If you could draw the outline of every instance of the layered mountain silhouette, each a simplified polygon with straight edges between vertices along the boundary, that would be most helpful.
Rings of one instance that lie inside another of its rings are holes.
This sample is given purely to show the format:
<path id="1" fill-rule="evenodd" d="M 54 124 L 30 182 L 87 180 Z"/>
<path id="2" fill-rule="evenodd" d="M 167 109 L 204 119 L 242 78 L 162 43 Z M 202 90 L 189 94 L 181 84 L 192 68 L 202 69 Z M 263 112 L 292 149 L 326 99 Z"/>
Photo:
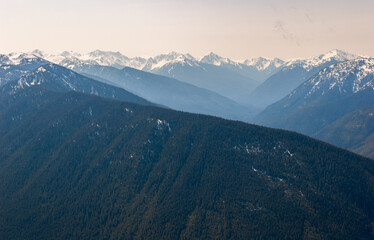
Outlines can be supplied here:
<path id="1" fill-rule="evenodd" d="M 6 55 L 4 54 L 0 55 L 0 86 L 4 85 L 8 82 L 19 79 L 23 75 L 27 73 L 36 69 L 41 66 L 50 63 L 43 59 L 32 54 L 20 53 L 14 53 Z"/>
<path id="2" fill-rule="evenodd" d="M 255 106 L 260 108 L 264 108 L 280 100 L 286 96 L 292 91 L 311 77 L 318 72 L 328 66 L 340 62 L 356 59 L 358 56 L 344 52 L 340 50 L 333 50 L 313 58 L 293 60 L 288 61 L 281 70 L 271 76 L 251 93 L 248 101 Z"/>
<path id="3" fill-rule="evenodd" d="M 97 65 L 86 64 L 82 62 L 76 63 L 62 62 L 62 64 L 68 68 L 96 79 L 125 89 L 152 102 L 166 106 L 176 110 L 180 110 L 188 112 L 212 115 L 237 120 L 247 121 L 257 113 L 257 110 L 253 107 L 240 105 L 240 104 L 213 91 L 202 88 L 171 78 L 142 71 L 132 68 L 126 67 L 121 70 L 113 67 Z"/>
<path id="4" fill-rule="evenodd" d="M 111 97 L 106 89 L 110 85 L 124 89 L 150 102 L 178 110 L 196 113 L 200 113 L 249 122 L 254 122 L 258 124 L 297 131 L 329 142 L 372 158 L 371 152 L 370 130 L 365 136 L 360 132 L 370 128 L 365 116 L 360 114 L 367 107 L 372 106 L 372 93 L 368 90 L 362 91 L 354 90 L 354 82 L 361 81 L 356 72 L 366 73 L 358 68 L 357 64 L 364 58 L 338 50 L 334 50 L 313 58 L 284 61 L 276 59 L 255 58 L 239 62 L 211 53 L 199 59 L 187 54 L 176 53 L 164 54 L 151 58 L 129 58 L 118 52 L 95 51 L 85 54 L 66 52 L 57 55 L 49 54 L 37 50 L 27 54 L 16 53 L 0 56 L 0 85 L 17 80 L 33 71 L 37 71 L 39 67 L 51 63 L 44 59 L 56 62 L 89 78 L 105 84 L 96 87 L 105 89 L 97 95 Z M 316 83 L 306 84 L 313 78 L 326 68 L 332 73 L 326 72 L 324 78 L 335 75 L 328 85 L 321 87 L 322 91 L 314 91 L 315 97 L 303 97 L 309 94 L 311 88 L 318 89 L 322 84 L 316 87 Z M 357 131 L 350 130 L 345 139 L 339 142 L 336 133 L 340 130 L 344 132 L 349 123 L 351 114 L 355 116 L 353 122 L 357 121 L 360 115 L 365 124 L 357 127 Z M 262 84 L 251 94 L 253 86 L 248 81 L 255 72 L 263 76 L 257 78 L 257 82 L 263 81 L 264 76 L 272 76 Z M 254 118 L 259 111 L 252 104 L 263 107 L 283 97 L 287 93 L 293 97 L 288 100 L 281 100 Z M 35 84 L 36 80 L 16 84 L 24 86 Z M 352 77 L 346 78 L 343 89 L 338 82 L 346 76 Z M 305 83 L 306 90 L 301 88 L 293 89 Z M 80 92 L 93 93 L 90 88 Z M 366 61 L 362 66 L 371 69 Z M 80 82 L 80 76 L 74 83 Z M 169 76 L 183 79 L 181 81 Z M 343 115 L 345 120 L 339 120 Z M 137 70 L 142 69 L 149 72 Z M 160 74 L 151 74 L 156 72 Z"/>
<path id="5" fill-rule="evenodd" d="M 284 63 L 281 59 L 277 59 L 255 58 L 242 61 L 234 61 L 211 53 L 198 60 L 189 54 L 183 54 L 175 52 L 155 56 L 147 59 L 138 57 L 134 58 L 129 58 L 117 52 L 94 51 L 87 54 L 82 54 L 71 52 L 65 52 L 56 55 L 45 53 L 37 50 L 32 52 L 55 63 L 63 65 L 67 67 L 77 65 L 93 65 L 108 66 L 120 69 L 128 67 L 172 78 L 203 88 L 213 91 L 246 106 L 251 106 L 248 97 L 249 93 L 263 81 L 270 76 L 281 69 Z"/>
<path id="6" fill-rule="evenodd" d="M 149 58 L 136 57 L 130 58 L 118 52 L 105 51 L 97 50 L 84 54 L 68 51 L 63 52 L 59 54 L 52 54 L 38 50 L 35 50 L 31 53 L 33 54 L 56 63 L 60 63 L 62 61 L 67 59 L 73 62 L 83 61 L 86 64 L 109 66 L 121 69 L 125 67 L 130 67 L 140 70 L 153 72 L 169 65 L 177 64 L 187 66 L 195 65 L 195 67 L 199 67 L 202 64 L 207 64 L 216 66 L 225 69 L 229 69 L 243 76 L 245 76 L 258 82 L 262 82 L 281 68 L 286 63 L 282 60 L 277 58 L 273 59 L 265 58 L 264 57 L 252 58 L 241 61 L 236 61 L 222 57 L 212 52 L 198 59 L 188 54 L 184 54 L 175 52 L 171 52 L 167 54 L 162 54 Z M 168 73 L 166 73 L 170 77 L 174 77 Z"/>
<path id="7" fill-rule="evenodd" d="M 108 88 L 109 85 L 122 88 L 151 102 L 174 109 L 190 112 L 207 114 L 237 120 L 248 121 L 257 111 L 255 108 L 241 105 L 232 100 L 222 96 L 210 90 L 204 89 L 170 78 L 145 72 L 127 67 L 121 70 L 114 67 L 95 65 L 93 60 L 82 61 L 72 57 L 70 53 L 66 52 L 58 56 L 61 65 L 71 69 L 67 70 L 60 66 L 61 71 L 74 71 L 83 74 L 88 78 L 93 78 L 98 81 L 103 83 L 100 87 Z M 32 54 L 15 54 L 3 55 L 3 61 L 0 62 L 0 83 L 4 84 L 8 82 L 17 80 L 21 77 L 41 66 L 51 63 L 37 56 L 43 54 L 35 50 Z M 95 52 L 90 55 L 93 58 L 101 53 L 100 52 Z M 34 62 L 25 68 L 23 62 Z M 112 53 L 113 58 L 119 54 Z M 74 73 L 67 73 L 64 75 L 68 76 Z M 74 83 L 79 84 L 80 78 Z M 59 65 L 54 65 L 56 69 Z M 88 92 L 87 88 L 84 92 Z"/>
<path id="8" fill-rule="evenodd" d="M 111 85 L 105 84 L 76 73 L 63 67 L 53 64 L 46 64 L 20 77 L 18 80 L 12 81 L 2 87 L 1 92 L 2 96 L 10 95 L 15 95 L 17 92 L 35 85 L 43 86 L 42 88 L 54 91 L 63 91 L 61 92 L 73 91 L 101 96 L 102 97 L 109 98 L 141 104 L 146 105 L 156 105 L 125 90 Z"/>
<path id="9" fill-rule="evenodd" d="M 363 109 L 374 106 L 374 60 L 371 58 L 359 58 L 357 59 L 343 62 L 331 65 L 325 68 L 301 85 L 280 101 L 270 106 L 257 116 L 255 122 L 264 125 L 279 128 L 288 129 L 319 138 L 368 156 L 374 156 L 367 149 L 372 144 L 367 137 L 372 133 L 371 126 L 371 121 L 365 121 L 366 117 L 365 114 L 359 114 Z M 348 125 L 353 124 L 358 121 L 360 121 L 362 125 L 355 126 L 357 131 L 353 131 L 353 128 L 345 129 Z M 361 131 L 368 131 L 363 136 Z M 360 120 L 358 120 L 359 116 L 364 117 Z M 339 125 L 341 130 L 336 130 Z M 363 144 L 363 148 L 359 147 Z M 366 149 L 362 151 L 358 149 Z"/>
<path id="10" fill-rule="evenodd" d="M 200 61 L 197 60 L 189 54 L 181 54 L 173 52 L 165 55 L 160 55 L 154 58 L 149 59 L 143 70 L 154 73 L 175 78 L 184 82 L 203 88 L 211 90 L 244 105 L 250 105 L 247 101 L 246 96 L 260 83 L 243 74 L 241 70 L 243 66 L 228 59 L 224 59 L 216 55 L 211 54 Z M 210 60 L 213 56 L 216 60 Z"/>

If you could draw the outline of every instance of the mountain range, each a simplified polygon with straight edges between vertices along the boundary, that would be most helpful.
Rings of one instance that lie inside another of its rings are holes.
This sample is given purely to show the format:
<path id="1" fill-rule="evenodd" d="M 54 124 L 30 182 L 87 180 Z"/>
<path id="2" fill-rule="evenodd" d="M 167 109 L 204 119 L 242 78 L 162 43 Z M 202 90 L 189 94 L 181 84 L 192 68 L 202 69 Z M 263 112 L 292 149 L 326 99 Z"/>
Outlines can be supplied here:
<path id="1" fill-rule="evenodd" d="M 169 77 L 203 88 L 210 90 L 235 101 L 240 104 L 251 108 L 255 107 L 261 109 L 283 98 L 298 86 L 322 69 L 334 63 L 355 59 L 359 56 L 335 49 L 315 57 L 303 59 L 293 59 L 285 61 L 279 59 L 255 58 L 240 61 L 236 61 L 211 53 L 198 59 L 189 54 L 183 54 L 175 52 L 160 55 L 146 59 L 141 57 L 129 58 L 118 52 L 106 52 L 98 50 L 85 54 L 70 52 L 64 52 L 60 54 L 48 54 L 38 50 L 33 51 L 32 53 L 57 64 L 72 68 L 72 69 L 77 65 L 92 65 L 109 66 L 121 69 L 125 67 L 129 67 L 148 72 Z"/>
<path id="2" fill-rule="evenodd" d="M 0 239 L 372 239 L 374 235 L 374 164 L 373 160 L 295 132 L 267 128 L 238 121 L 232 121 L 212 116 L 175 111 L 175 109 L 247 121 L 255 114 L 254 110 L 216 92 L 173 78 L 120 65 L 125 62 L 140 63 L 141 59 L 129 59 L 120 54 L 97 51 L 88 56 L 66 52 L 58 56 L 59 64 L 52 63 L 50 58 L 40 58 L 41 53 L 9 54 L 0 56 Z M 269 106 L 254 118 L 257 124 L 297 131 L 369 157 L 373 157 L 374 111 L 374 59 L 334 51 L 316 59 L 278 63 L 283 65 L 274 68 L 274 76 L 295 66 L 315 73 L 279 101 Z M 173 74 L 187 69 L 203 67 L 222 73 L 232 71 L 236 63 L 212 53 L 196 62 L 193 57 L 174 53 L 155 59 L 149 69 L 170 69 Z M 263 62 L 264 66 L 271 70 L 271 63 Z M 163 57 L 170 63 L 161 64 Z M 170 66 L 180 66 L 178 71 Z"/>
<path id="3" fill-rule="evenodd" d="M 57 54 L 52 54 L 39 50 L 35 50 L 30 53 L 55 63 L 60 63 L 64 60 L 68 59 L 70 61 L 82 61 L 87 64 L 107 66 L 115 67 L 119 69 L 126 67 L 134 68 L 140 70 L 152 72 L 169 65 L 176 63 L 192 66 L 198 66 L 201 64 L 206 64 L 224 67 L 235 71 L 260 83 L 279 69 L 285 62 L 279 58 L 272 59 L 260 57 L 237 61 L 222 57 L 212 52 L 200 58 L 196 58 L 189 54 L 184 54 L 176 52 L 171 52 L 167 54 L 161 54 L 154 57 L 147 58 L 139 57 L 130 58 L 118 52 L 96 50 L 85 54 L 67 51 Z M 174 77 L 169 75 L 167 76 Z"/>
<path id="4" fill-rule="evenodd" d="M 255 122 L 262 125 L 291 130 L 319 138 L 346 148 L 357 151 L 373 158 L 373 150 L 372 146 L 373 142 L 370 137 L 373 132 L 372 126 L 373 120 L 367 109 L 374 106 L 374 58 L 358 58 L 356 59 L 337 63 L 323 69 L 290 93 L 290 94 L 281 100 L 271 105 L 262 112 L 255 118 Z"/>
<path id="5" fill-rule="evenodd" d="M 0 54 L 0 87 L 8 82 L 19 79 L 23 75 L 41 66 L 49 63 L 48 61 L 38 57 L 32 54 L 20 53 L 12 53 L 7 55 L 3 54 Z"/>
<path id="6" fill-rule="evenodd" d="M 36 85 L 52 91 L 73 91 L 95 95 L 107 98 L 115 99 L 123 101 L 136 103 L 144 105 L 156 105 L 123 89 L 106 84 L 100 82 L 83 76 L 63 67 L 53 64 L 48 64 L 39 67 L 35 70 L 28 73 L 22 76 L 16 81 L 11 81 L 3 86 L 1 89 L 2 96 L 13 95 L 22 90 Z"/>
<path id="7" fill-rule="evenodd" d="M 202 88 L 171 78 L 127 67 L 120 70 L 116 68 L 112 67 L 96 65 L 88 65 L 83 63 L 79 65 L 67 65 L 68 68 L 102 82 L 111 84 L 125 89 L 152 102 L 166 106 L 176 110 L 213 115 L 236 120 L 248 121 L 258 112 L 254 107 L 241 105 L 234 101 L 208 89 Z"/>
<path id="8" fill-rule="evenodd" d="M 333 50 L 324 54 L 318 55 L 320 56 L 304 59 L 290 60 L 284 64 L 281 70 L 271 76 L 254 90 L 250 94 L 248 101 L 252 103 L 255 107 L 264 108 L 280 100 L 287 95 L 293 90 L 306 81 L 315 74 L 326 67 L 336 63 L 355 59 L 360 57 L 356 55 L 347 53 L 340 50 Z"/>
<path id="9" fill-rule="evenodd" d="M 254 116 L 256 110 L 252 107 L 248 106 L 246 107 L 239 104 L 234 101 L 209 90 L 201 88 L 170 78 L 145 72 L 127 67 L 120 70 L 114 67 L 104 66 L 93 64 L 88 64 L 80 61 L 72 62 L 65 59 L 61 64 L 60 70 L 64 72 L 68 71 L 72 72 L 63 74 L 75 76 L 71 70 L 83 74 L 88 78 L 94 79 L 105 84 L 122 88 L 138 96 L 154 103 L 178 110 L 190 112 L 207 114 L 217 116 L 238 120 L 247 121 Z M 45 64 L 50 64 L 50 62 L 41 58 L 31 52 L 30 54 L 16 54 L 2 55 L 3 61 L 0 62 L 0 83 L 4 84 L 10 81 L 15 80 L 35 69 Z M 17 56 L 11 61 L 11 56 Z M 69 70 L 61 66 L 66 66 Z M 56 69 L 58 65 L 54 65 Z M 25 62 L 30 64 L 26 65 Z"/>
<path id="10" fill-rule="evenodd" d="M 206 114 L 268 126 L 296 131 L 351 150 L 369 157 L 373 158 L 370 122 L 362 113 L 367 108 L 373 106 L 371 91 L 351 91 L 362 80 L 356 72 L 367 73 L 361 69 L 371 69 L 371 60 L 367 57 L 362 57 L 339 50 L 333 50 L 315 57 L 284 61 L 277 59 L 272 60 L 261 58 L 239 61 L 234 61 L 211 53 L 199 59 L 187 54 L 176 53 L 162 54 L 152 58 L 129 58 L 117 52 L 96 51 L 86 54 L 67 52 L 54 55 L 36 50 L 27 54 L 9 54 L 0 56 L 0 83 L 4 84 L 9 81 L 16 80 L 34 68 L 52 61 L 92 79 L 123 89 L 149 101 L 169 108 L 189 112 Z M 322 90 L 313 92 L 315 98 L 306 97 L 311 88 L 317 89 L 313 82 L 317 76 L 330 79 L 333 73 L 336 77 L 329 80 L 338 86 L 339 79 L 344 79 L 344 88 L 337 88 L 347 94 L 336 93 L 336 88 L 326 85 Z M 357 131 L 349 130 L 349 140 L 336 141 L 342 136 L 337 131 L 345 132 L 350 116 L 355 118 L 351 121 L 358 121 L 359 115 L 363 124 L 357 127 Z M 255 89 L 262 80 L 251 81 L 251 69 L 258 73 L 271 76 Z M 261 108 L 271 105 L 261 112 Z M 304 88 L 310 88 L 307 92 Z M 349 74 L 353 76 L 346 78 Z M 361 133 L 367 131 L 366 135 Z"/>
<path id="11" fill-rule="evenodd" d="M 152 57 L 147 59 L 138 57 L 134 58 L 129 58 L 117 52 L 105 52 L 97 50 L 86 54 L 82 54 L 71 52 L 65 52 L 55 55 L 36 50 L 31 53 L 60 65 L 73 68 L 77 65 L 93 65 L 108 66 L 120 69 L 128 67 L 176 79 L 196 86 L 202 88 L 208 89 L 233 100 L 245 106 L 253 107 L 248 101 L 248 94 L 265 79 L 280 69 L 284 62 L 279 59 L 273 59 L 257 58 L 241 61 L 233 61 L 227 58 L 221 57 L 213 53 L 208 54 L 200 59 L 196 59 L 192 55 L 173 52 Z"/>

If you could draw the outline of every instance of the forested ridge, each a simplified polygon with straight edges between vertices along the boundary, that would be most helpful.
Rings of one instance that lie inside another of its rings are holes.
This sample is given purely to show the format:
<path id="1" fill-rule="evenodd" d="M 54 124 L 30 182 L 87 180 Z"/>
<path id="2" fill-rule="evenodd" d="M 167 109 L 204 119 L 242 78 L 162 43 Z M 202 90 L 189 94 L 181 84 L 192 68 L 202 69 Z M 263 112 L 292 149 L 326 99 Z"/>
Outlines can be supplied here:
<path id="1" fill-rule="evenodd" d="M 0 239 L 372 239 L 374 235 L 374 163 L 370 160 L 333 146 L 292 132 L 266 128 L 208 116 L 184 113 L 170 110 L 105 99 L 75 92 L 59 93 L 45 90 L 41 87 L 30 87 L 13 95 L 0 97 Z"/>

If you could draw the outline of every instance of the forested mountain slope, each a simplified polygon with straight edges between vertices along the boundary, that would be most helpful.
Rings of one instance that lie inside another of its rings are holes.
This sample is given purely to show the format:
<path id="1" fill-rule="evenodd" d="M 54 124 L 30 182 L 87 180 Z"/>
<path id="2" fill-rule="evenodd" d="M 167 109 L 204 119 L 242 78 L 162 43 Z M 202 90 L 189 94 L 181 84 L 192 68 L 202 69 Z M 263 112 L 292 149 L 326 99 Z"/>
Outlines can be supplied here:
<path id="1" fill-rule="evenodd" d="M 213 117 L 178 112 L 166 109 L 116 101 L 74 92 L 48 92 L 40 86 L 32 86 L 9 96 L 1 96 L 0 104 L 0 238 L 5 239 L 241 239 L 373 239 L 374 207 L 374 163 L 370 160 L 332 146 L 295 133 L 265 128 Z"/>

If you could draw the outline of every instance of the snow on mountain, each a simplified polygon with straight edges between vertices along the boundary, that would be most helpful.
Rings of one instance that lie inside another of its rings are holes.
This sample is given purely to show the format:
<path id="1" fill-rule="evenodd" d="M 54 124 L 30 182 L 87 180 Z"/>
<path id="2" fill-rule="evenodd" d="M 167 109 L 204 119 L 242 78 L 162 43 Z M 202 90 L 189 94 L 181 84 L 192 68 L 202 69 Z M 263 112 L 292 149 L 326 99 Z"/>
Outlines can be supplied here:
<path id="1" fill-rule="evenodd" d="M 262 82 L 274 74 L 280 71 L 289 71 L 295 68 L 301 68 L 312 74 L 324 67 L 334 63 L 354 59 L 359 56 L 347 53 L 343 51 L 335 49 L 319 56 L 305 59 L 297 59 L 286 61 L 277 58 L 271 59 L 261 57 L 249 59 L 242 61 L 236 61 L 222 57 L 212 52 L 205 56 L 199 59 L 194 58 L 192 55 L 173 52 L 166 54 L 161 54 L 147 59 L 139 57 L 130 58 L 124 55 L 119 52 L 105 51 L 98 50 L 83 54 L 79 53 L 66 51 L 58 54 L 49 54 L 38 50 L 25 54 L 29 57 L 36 56 L 72 69 L 77 66 L 88 65 L 94 65 L 109 66 L 121 69 L 125 67 L 129 67 L 171 77 L 179 77 L 180 74 L 176 74 L 175 71 L 189 72 L 193 71 L 202 72 L 206 71 L 207 65 L 228 69 L 245 77 L 256 80 L 258 82 Z M 23 54 L 11 54 L 8 61 L 16 64 L 18 59 L 24 58 Z M 4 63 L 8 59 L 3 59 Z"/>
<path id="2" fill-rule="evenodd" d="M 139 69 L 139 70 L 144 68 L 146 63 L 147 63 L 147 59 L 140 57 L 133 57 L 135 58 L 130 58 L 126 65 L 125 66 L 137 69 Z"/>
<path id="3" fill-rule="evenodd" d="M 279 68 L 283 66 L 284 62 L 283 60 L 277 58 L 271 59 L 261 57 L 257 58 L 247 59 L 243 61 L 234 61 L 228 58 L 225 58 L 218 55 L 212 52 L 211 53 L 205 56 L 200 59 L 200 62 L 217 66 L 226 66 L 235 67 L 241 70 L 242 69 L 247 67 L 251 67 L 256 69 L 258 71 L 264 71 L 268 69 L 269 68 Z"/>
<path id="4" fill-rule="evenodd" d="M 109 66 L 115 67 L 118 68 L 122 68 L 126 66 L 136 68 L 142 68 L 146 62 L 146 59 L 138 57 L 136 58 L 129 58 L 123 55 L 119 52 L 103 51 L 97 50 L 84 55 L 83 55 L 81 59 L 84 60 L 90 61 L 91 60 L 95 61 L 98 65 Z"/>
<path id="5" fill-rule="evenodd" d="M 28 73 L 23 76 L 17 81 L 17 85 L 13 86 L 13 89 L 15 93 L 16 89 L 28 87 L 35 85 L 39 85 L 45 82 L 45 78 L 38 77 L 34 77 L 37 75 L 41 73 L 46 72 L 46 68 L 42 66 L 36 70 L 30 73 Z M 75 90 L 75 89 L 71 87 L 71 90 Z"/>
<path id="6" fill-rule="evenodd" d="M 48 60 L 57 64 L 61 64 L 62 62 L 67 66 L 69 61 L 75 64 L 79 63 L 84 64 L 110 66 L 120 69 L 124 67 L 131 67 L 140 70 L 152 72 L 155 72 L 159 69 L 177 64 L 181 66 L 194 67 L 202 67 L 203 64 L 208 64 L 218 66 L 227 67 L 231 69 L 237 69 L 238 72 L 244 73 L 244 69 L 249 67 L 254 68 L 258 71 L 264 71 L 270 68 L 273 69 L 279 68 L 284 64 L 284 60 L 276 59 L 256 58 L 243 61 L 236 61 L 222 57 L 212 52 L 202 58 L 198 59 L 189 54 L 184 54 L 176 52 L 171 52 L 167 54 L 162 54 L 146 59 L 147 58 L 138 57 L 130 58 L 118 52 L 104 51 L 98 50 L 84 54 L 69 51 L 65 51 L 59 54 L 48 54 L 39 50 L 29 53 Z"/>
<path id="7" fill-rule="evenodd" d="M 285 62 L 282 60 L 278 58 L 271 59 L 260 57 L 258 58 L 254 58 L 245 60 L 241 63 L 245 65 L 245 66 L 254 67 L 259 71 L 263 71 L 270 68 L 279 68 L 283 66 Z"/>
<path id="8" fill-rule="evenodd" d="M 60 88 L 60 84 L 70 90 L 77 91 L 77 85 L 79 85 L 81 80 L 78 74 L 74 72 L 60 66 L 52 64 L 41 66 L 35 70 L 27 73 L 19 78 L 16 83 L 13 83 L 12 88 L 14 94 L 18 89 L 22 89 L 26 87 L 37 85 L 48 84 L 46 83 L 54 82 L 53 87 L 56 88 Z"/>
<path id="9" fill-rule="evenodd" d="M 327 66 L 321 70 L 295 89 L 284 98 L 265 109 L 262 113 L 257 116 L 257 123 L 267 124 L 274 127 L 284 127 L 291 123 L 287 120 L 283 120 L 291 117 L 295 117 L 296 112 L 306 111 L 317 106 L 328 106 L 334 108 L 332 112 L 327 111 L 321 112 L 319 117 L 328 114 L 337 114 L 341 112 L 347 111 L 349 105 L 352 106 L 352 110 L 356 110 L 365 107 L 373 105 L 370 98 L 374 98 L 374 58 L 359 58 L 351 60 L 337 63 Z M 346 102 L 348 98 L 357 99 L 348 103 Z M 309 112 L 308 115 L 316 114 L 315 118 L 319 119 L 316 113 Z M 345 104 L 339 105 L 339 101 Z"/>
<path id="10" fill-rule="evenodd" d="M 261 57 L 249 59 L 242 61 L 236 61 L 222 57 L 212 52 L 198 60 L 189 54 L 184 54 L 173 52 L 166 54 L 161 54 L 157 56 L 146 59 L 147 58 L 138 57 L 130 58 L 118 52 L 96 50 L 88 53 L 83 54 L 69 51 L 65 51 L 59 54 L 48 54 L 39 50 L 34 50 L 33 52 L 27 53 L 30 56 L 37 56 L 58 64 L 64 60 L 69 59 L 74 60 L 78 59 L 82 61 L 82 63 L 116 67 L 120 69 L 124 67 L 130 67 L 141 70 L 150 71 L 161 68 L 168 65 L 177 64 L 192 66 L 197 66 L 202 63 L 218 66 L 230 65 L 238 67 L 239 69 L 245 67 L 253 67 L 260 71 L 264 71 L 269 68 L 281 68 L 283 65 L 287 68 L 292 68 L 296 66 L 301 66 L 308 71 L 314 67 L 323 65 L 324 63 L 334 61 L 338 62 L 355 59 L 359 56 L 352 54 L 339 50 L 335 49 L 316 57 L 304 59 L 295 59 L 287 61 L 286 62 L 278 58 L 270 59 Z M 20 53 L 16 54 L 11 55 L 13 60 L 17 59 L 20 55 Z"/>
<path id="11" fill-rule="evenodd" d="M 26 53 L 19 52 L 15 53 L 10 53 L 6 55 L 0 55 L 0 66 L 5 65 L 23 65 L 30 64 L 36 61 L 40 61 L 41 59 L 37 56 L 31 53 Z"/>
<path id="12" fill-rule="evenodd" d="M 352 54 L 336 49 L 335 49 L 323 54 L 322 54 L 316 57 L 313 57 L 305 59 L 297 59 L 289 60 L 285 65 L 287 66 L 283 69 L 286 69 L 293 68 L 297 66 L 301 67 L 308 71 L 312 70 L 313 68 L 321 66 L 329 62 L 339 62 L 356 59 L 360 56 L 353 54 Z"/>
<path id="13" fill-rule="evenodd" d="M 368 120 L 367 116 L 359 113 L 363 111 L 368 113 L 366 109 L 374 107 L 374 58 L 357 57 L 356 59 L 335 63 L 323 68 L 303 83 L 282 99 L 269 106 L 262 112 L 256 116 L 254 122 L 261 125 L 290 130 L 305 134 L 354 151 L 368 156 L 372 156 L 372 151 L 368 151 L 374 142 L 373 138 L 368 136 L 372 134 L 372 122 Z M 341 60 L 347 59 L 345 55 Z"/>
<path id="14" fill-rule="evenodd" d="M 198 67 L 199 63 L 194 57 L 189 54 L 183 54 L 175 52 L 172 52 L 168 54 L 162 54 L 157 56 L 153 58 L 149 58 L 146 63 L 142 70 L 144 71 L 148 71 L 152 72 L 158 69 L 159 69 L 177 64 L 183 66 Z"/>
<path id="15" fill-rule="evenodd" d="M 223 58 L 213 53 L 211 53 L 199 60 L 188 54 L 183 54 L 175 52 L 172 52 L 168 54 L 159 55 L 154 58 L 150 58 L 147 62 L 146 67 L 141 70 L 173 78 L 198 87 L 208 89 L 237 102 L 241 104 L 249 105 L 245 98 L 258 84 L 258 82 L 245 74 L 240 65 L 226 58 Z"/>
<path id="16" fill-rule="evenodd" d="M 39 50 L 35 50 L 31 53 L 46 59 L 54 63 L 63 65 L 67 67 L 76 64 L 81 64 L 98 65 L 115 67 L 121 69 L 127 66 L 140 69 L 143 68 L 146 62 L 146 59 L 138 57 L 133 58 L 129 58 L 123 55 L 119 52 L 105 51 L 97 50 L 84 54 L 74 52 L 70 51 L 65 51 L 59 54 L 48 54 Z"/>
<path id="17" fill-rule="evenodd" d="M 217 66 L 228 65 L 234 65 L 240 67 L 240 63 L 238 62 L 232 61 L 232 60 L 228 58 L 224 58 L 212 52 L 207 55 L 201 58 L 199 62 L 213 65 Z"/>
<path id="18" fill-rule="evenodd" d="M 28 53 L 29 54 L 31 54 L 40 58 L 42 58 L 51 62 L 55 63 L 59 63 L 65 59 L 68 58 L 72 57 L 73 55 L 76 57 L 80 57 L 80 54 L 75 53 L 66 51 L 61 53 L 62 54 L 53 54 L 42 51 L 38 49 Z"/>
<path id="19" fill-rule="evenodd" d="M 11 81 L 15 80 L 19 78 L 30 71 L 32 71 L 43 65 L 48 64 L 49 62 L 31 53 L 11 53 L 6 55 L 0 55 L 0 86 L 1 86 Z"/>
<path id="20" fill-rule="evenodd" d="M 340 50 L 333 50 L 318 56 L 305 59 L 301 59 L 291 60 L 287 62 L 275 73 L 268 78 L 251 93 L 249 98 L 252 103 L 260 108 L 264 108 L 280 100 L 288 95 L 295 89 L 321 70 L 333 64 L 360 58 L 356 55 L 347 53 Z"/>
<path id="21" fill-rule="evenodd" d="M 311 87 L 308 93 L 305 98 L 309 97 L 315 94 L 324 95 L 327 91 L 337 89 L 341 92 L 348 93 L 356 93 L 365 89 L 370 88 L 374 90 L 374 58 L 360 58 L 349 61 L 342 62 L 335 64 L 331 65 L 324 69 L 314 76 L 303 85 Z"/>
<path id="22" fill-rule="evenodd" d="M 211 53 L 201 58 L 199 62 L 204 65 L 211 65 L 225 69 L 230 70 L 247 78 L 255 80 L 258 84 L 264 81 L 273 74 L 280 70 L 284 63 L 284 61 L 276 58 L 274 59 L 270 59 L 259 57 L 261 58 L 255 58 L 249 59 L 242 61 L 235 61 L 228 58 L 225 58 L 213 53 Z"/>
<path id="23" fill-rule="evenodd" d="M 38 68 L 21 76 L 18 80 L 10 82 L 9 84 L 0 87 L 1 94 L 6 95 L 13 95 L 17 93 L 21 90 L 27 88 L 37 85 L 42 85 L 44 89 L 61 92 L 73 91 L 100 96 L 102 97 L 137 103 L 147 105 L 153 105 L 153 104 L 140 97 L 137 96 L 123 89 L 91 79 L 61 66 L 50 63 Z"/>
<path id="24" fill-rule="evenodd" d="M 150 72 L 154 70 L 159 69 L 165 66 L 174 64 L 179 63 L 183 65 L 186 64 L 192 66 L 194 66 L 198 64 L 196 60 L 191 55 L 187 54 L 183 54 L 172 52 L 168 54 L 164 54 L 151 58 L 145 59 L 147 58 L 138 57 L 130 58 L 118 52 L 95 50 L 97 51 L 90 52 L 86 54 L 82 54 L 71 52 L 64 52 L 60 54 L 56 55 L 42 55 L 47 59 L 55 63 L 60 64 L 67 67 L 75 65 L 80 65 L 84 64 L 93 65 L 97 65 L 114 67 L 120 69 L 125 67 L 129 67 Z"/>

